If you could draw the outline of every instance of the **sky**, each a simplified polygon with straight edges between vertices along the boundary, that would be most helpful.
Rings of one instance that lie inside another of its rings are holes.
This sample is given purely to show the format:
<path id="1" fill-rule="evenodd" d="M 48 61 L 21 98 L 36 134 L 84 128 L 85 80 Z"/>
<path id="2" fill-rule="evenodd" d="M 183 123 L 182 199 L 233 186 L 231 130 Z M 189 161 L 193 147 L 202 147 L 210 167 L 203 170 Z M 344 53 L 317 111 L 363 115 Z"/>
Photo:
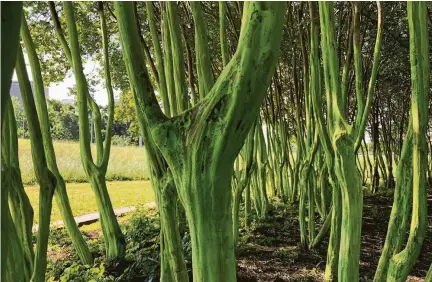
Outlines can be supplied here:
<path id="1" fill-rule="evenodd" d="M 52 99 L 61 100 L 65 98 L 70 98 L 69 93 L 69 88 L 73 88 L 75 84 L 75 79 L 72 72 L 70 71 L 62 82 L 58 83 L 52 83 L 48 86 L 49 90 L 49 98 Z M 102 79 L 102 83 L 98 84 L 95 88 L 94 97 L 97 103 L 102 106 L 106 106 L 108 102 L 107 94 Z M 90 60 L 84 64 L 84 72 L 86 76 L 91 75 L 98 72 L 100 67 L 99 64 L 94 61 Z M 27 71 L 30 81 L 33 81 L 31 71 L 26 54 L 24 54 L 26 63 Z M 12 80 L 17 81 L 16 71 L 14 72 Z M 114 96 L 118 98 L 118 91 L 114 90 Z"/>

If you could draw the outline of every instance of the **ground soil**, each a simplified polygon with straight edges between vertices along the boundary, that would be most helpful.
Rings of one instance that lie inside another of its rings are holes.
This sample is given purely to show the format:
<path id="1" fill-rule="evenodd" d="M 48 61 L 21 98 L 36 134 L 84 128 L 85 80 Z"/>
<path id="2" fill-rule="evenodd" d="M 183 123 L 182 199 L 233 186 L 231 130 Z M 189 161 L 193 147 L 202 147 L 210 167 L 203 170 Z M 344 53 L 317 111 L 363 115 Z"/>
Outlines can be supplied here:
<path id="1" fill-rule="evenodd" d="M 291 207 L 274 200 L 266 219 L 261 222 L 257 221 L 251 211 L 249 228 L 240 230 L 239 245 L 237 251 L 237 274 L 238 282 L 250 282 L 267 281 L 271 282 L 294 281 L 323 281 L 326 262 L 328 239 L 328 234 L 322 243 L 315 249 L 311 250 L 305 249 L 300 246 L 300 237 L 298 221 L 298 206 L 294 203 Z M 385 239 L 392 203 L 391 195 L 383 196 L 364 196 L 364 202 L 360 270 L 360 281 L 372 281 Z M 414 266 L 407 281 L 423 281 L 432 262 L 432 196 L 428 197 L 428 227 L 421 253 Z M 63 245 L 68 242 L 66 233 L 62 232 L 65 237 L 59 243 L 57 238 L 56 243 L 64 247 L 51 246 L 48 255 L 50 261 L 67 261 L 72 259 L 73 247 L 69 244 L 67 251 Z M 101 240 L 101 230 L 83 232 L 89 240 Z M 154 245 L 157 241 L 158 229 L 153 230 L 152 240 L 142 238 L 146 243 L 142 247 L 149 244 Z M 127 279 L 127 281 L 146 281 L 148 273 L 143 273 L 139 276 Z M 126 264 L 115 271 L 108 273 L 117 277 L 128 265 Z M 147 210 L 147 216 L 157 216 L 154 209 Z M 316 223 L 317 231 L 321 224 L 320 217 L 317 213 Z M 240 225 L 244 227 L 243 212 L 242 210 Z M 188 266 L 192 282 L 191 264 L 189 260 Z M 155 269 L 155 276 L 153 281 L 157 281 L 158 269 Z"/>
<path id="2" fill-rule="evenodd" d="M 298 222 L 297 217 L 296 204 L 290 210 L 281 205 L 277 205 L 269 212 L 269 217 L 265 222 L 250 226 L 249 232 L 241 230 L 240 245 L 238 251 L 238 282 L 263 281 L 281 282 L 286 281 L 323 281 L 328 241 L 328 236 L 316 250 L 309 250 L 301 248 Z M 360 281 L 372 281 L 385 239 L 392 202 L 391 197 L 377 196 L 366 196 L 364 200 L 360 270 Z M 421 253 L 407 281 L 423 281 L 432 261 L 432 200 L 429 196 L 428 213 L 428 229 Z M 318 215 L 317 227 L 321 226 Z"/>

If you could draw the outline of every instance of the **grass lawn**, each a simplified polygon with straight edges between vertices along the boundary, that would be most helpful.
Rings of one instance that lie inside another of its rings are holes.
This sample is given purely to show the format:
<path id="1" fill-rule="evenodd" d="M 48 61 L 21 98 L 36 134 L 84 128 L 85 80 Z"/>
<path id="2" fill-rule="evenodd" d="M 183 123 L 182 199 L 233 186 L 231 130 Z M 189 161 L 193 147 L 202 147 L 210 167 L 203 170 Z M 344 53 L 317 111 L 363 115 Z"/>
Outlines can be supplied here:
<path id="1" fill-rule="evenodd" d="M 129 206 L 136 206 L 155 201 L 154 200 L 154 196 L 150 181 L 115 181 L 111 182 L 107 182 L 108 191 L 114 208 L 119 208 Z M 88 183 L 68 183 L 66 186 L 74 216 L 78 216 L 98 211 L 93 191 Z M 38 218 L 39 212 L 38 208 L 39 204 L 39 186 L 35 185 L 30 186 L 26 186 L 25 190 L 29 198 L 34 210 L 34 224 L 38 223 Z M 61 219 L 61 217 L 54 198 L 51 221 L 56 221 Z"/>
<path id="2" fill-rule="evenodd" d="M 110 154 L 110 158 L 106 178 L 108 180 L 145 180 L 149 179 L 147 169 L 145 152 L 144 148 L 140 148 L 135 146 L 112 146 Z M 87 178 L 83 170 L 80 155 L 79 143 L 71 141 L 54 141 L 54 149 L 56 154 L 57 164 L 62 175 L 66 182 L 86 182 Z M 22 175 L 23 183 L 28 184 L 33 184 L 36 182 L 32 162 L 30 140 L 26 139 L 18 139 L 20 168 Z M 92 148 L 93 158 L 96 159 L 95 148 L 93 144 Z"/>

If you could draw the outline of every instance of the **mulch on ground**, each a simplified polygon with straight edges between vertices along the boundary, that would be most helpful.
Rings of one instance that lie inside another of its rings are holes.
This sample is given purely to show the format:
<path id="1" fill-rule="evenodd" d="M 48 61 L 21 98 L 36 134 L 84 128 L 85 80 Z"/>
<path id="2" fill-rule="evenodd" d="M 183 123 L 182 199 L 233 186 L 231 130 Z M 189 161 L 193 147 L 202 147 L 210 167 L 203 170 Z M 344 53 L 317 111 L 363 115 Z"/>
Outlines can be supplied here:
<path id="1" fill-rule="evenodd" d="M 288 281 L 323 281 L 327 253 L 328 237 L 314 250 L 303 249 L 300 245 L 300 234 L 297 216 L 298 207 L 294 205 L 289 211 L 282 205 L 276 205 L 269 213 L 268 219 L 264 222 L 251 227 L 249 232 L 241 230 L 240 245 L 238 251 L 238 282 L 267 281 L 277 282 Z M 364 201 L 360 271 L 360 281 L 372 281 L 381 254 L 381 250 L 385 240 L 392 203 L 392 199 L 388 197 L 376 196 L 366 196 Z M 407 281 L 423 281 L 432 261 L 432 202 L 428 204 L 428 229 L 421 253 Z M 321 226 L 319 215 L 317 215 L 317 226 Z"/>

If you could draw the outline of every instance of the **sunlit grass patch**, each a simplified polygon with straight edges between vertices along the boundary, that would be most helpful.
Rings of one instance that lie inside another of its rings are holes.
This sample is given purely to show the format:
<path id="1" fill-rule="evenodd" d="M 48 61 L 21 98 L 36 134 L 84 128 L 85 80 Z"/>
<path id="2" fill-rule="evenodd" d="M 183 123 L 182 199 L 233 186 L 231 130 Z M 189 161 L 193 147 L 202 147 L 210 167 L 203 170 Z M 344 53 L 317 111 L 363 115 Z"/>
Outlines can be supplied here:
<path id="1" fill-rule="evenodd" d="M 106 178 L 108 180 L 145 180 L 149 178 L 147 168 L 144 148 L 140 148 L 135 146 L 112 146 L 110 154 L 110 158 Z M 54 141 L 54 147 L 58 166 L 61 173 L 66 182 L 86 182 L 87 178 L 82 167 L 79 144 L 78 142 L 68 141 Z M 19 159 L 23 182 L 27 184 L 35 183 L 35 178 L 32 161 L 30 140 L 26 139 L 19 139 L 18 145 L 19 147 Z M 96 149 L 94 145 L 92 147 L 93 158 L 96 159 Z"/>
<path id="2" fill-rule="evenodd" d="M 107 187 L 114 209 L 130 206 L 136 206 L 155 201 L 154 200 L 154 196 L 150 181 L 114 181 L 112 182 L 107 182 Z M 66 186 L 72 209 L 74 216 L 78 216 L 90 213 L 97 212 L 97 207 L 95 198 L 92 190 L 90 184 L 86 183 L 68 183 Z M 34 210 L 34 224 L 38 222 L 39 209 L 39 186 L 35 185 L 25 187 L 26 192 L 29 197 Z M 55 200 L 53 200 L 53 205 L 51 221 L 61 220 L 61 216 Z"/>

